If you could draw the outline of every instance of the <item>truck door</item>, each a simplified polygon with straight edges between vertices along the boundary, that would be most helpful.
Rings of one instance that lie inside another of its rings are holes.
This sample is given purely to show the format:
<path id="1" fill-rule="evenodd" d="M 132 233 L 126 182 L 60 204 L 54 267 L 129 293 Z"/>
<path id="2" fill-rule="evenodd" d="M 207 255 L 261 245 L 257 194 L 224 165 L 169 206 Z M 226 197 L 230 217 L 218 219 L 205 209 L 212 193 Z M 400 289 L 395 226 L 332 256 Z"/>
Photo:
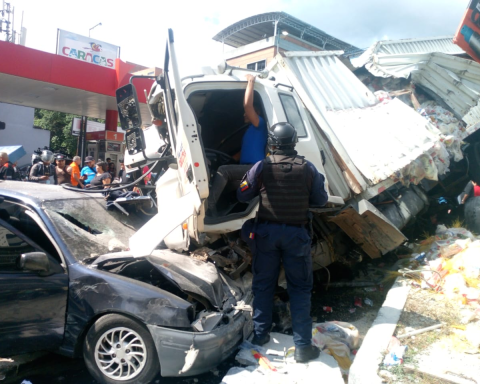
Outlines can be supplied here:
<path id="1" fill-rule="evenodd" d="M 177 161 L 177 170 L 169 169 L 168 173 L 177 172 L 178 186 L 175 194 L 169 192 L 167 197 L 163 196 L 162 201 L 158 201 L 158 214 L 153 218 L 130 239 L 130 247 L 135 256 L 142 256 L 151 253 L 160 242 L 170 233 L 175 230 L 180 231 L 179 225 L 183 228 L 185 239 L 189 236 L 198 240 L 198 232 L 203 230 L 203 220 L 205 215 L 204 202 L 209 192 L 207 166 L 200 135 L 198 123 L 194 114 L 187 102 L 183 92 L 175 50 L 173 30 L 169 29 L 166 47 L 164 70 L 164 75 L 161 85 L 164 95 L 165 111 L 173 154 Z M 157 189 L 157 196 L 161 194 Z"/>

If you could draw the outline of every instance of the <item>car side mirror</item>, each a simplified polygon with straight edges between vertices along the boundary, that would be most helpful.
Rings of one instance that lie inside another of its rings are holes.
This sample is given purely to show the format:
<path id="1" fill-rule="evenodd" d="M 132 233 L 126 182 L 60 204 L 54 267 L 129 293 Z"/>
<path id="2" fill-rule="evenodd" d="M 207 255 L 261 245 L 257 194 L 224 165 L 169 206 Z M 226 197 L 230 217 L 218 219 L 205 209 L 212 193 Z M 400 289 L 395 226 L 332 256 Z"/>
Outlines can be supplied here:
<path id="1" fill-rule="evenodd" d="M 25 270 L 45 273 L 49 273 L 50 265 L 48 257 L 45 252 L 31 252 L 22 254 L 21 254 L 19 262 L 19 266 L 21 270 Z"/>

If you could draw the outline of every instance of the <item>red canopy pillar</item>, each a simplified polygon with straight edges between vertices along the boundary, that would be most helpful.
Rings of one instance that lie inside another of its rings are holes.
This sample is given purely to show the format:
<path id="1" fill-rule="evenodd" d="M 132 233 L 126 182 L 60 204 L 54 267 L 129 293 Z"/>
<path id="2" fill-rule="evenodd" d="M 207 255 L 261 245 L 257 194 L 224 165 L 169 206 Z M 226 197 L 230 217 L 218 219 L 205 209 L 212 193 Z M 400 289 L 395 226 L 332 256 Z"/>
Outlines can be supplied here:
<path id="1" fill-rule="evenodd" d="M 117 110 L 106 110 L 105 125 L 105 130 L 108 131 L 113 131 L 117 132 L 118 112 Z"/>

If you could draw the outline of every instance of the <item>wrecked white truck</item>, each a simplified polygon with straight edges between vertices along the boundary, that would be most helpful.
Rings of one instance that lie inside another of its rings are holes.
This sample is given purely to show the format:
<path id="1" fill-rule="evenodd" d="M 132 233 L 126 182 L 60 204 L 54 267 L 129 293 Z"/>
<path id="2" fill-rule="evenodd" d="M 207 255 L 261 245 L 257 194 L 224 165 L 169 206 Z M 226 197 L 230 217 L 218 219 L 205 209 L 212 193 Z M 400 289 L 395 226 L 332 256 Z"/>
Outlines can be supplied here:
<path id="1" fill-rule="evenodd" d="M 243 98 L 246 86 L 245 73 L 258 74 L 254 90 L 256 104 L 260 106 L 262 116 L 269 126 L 286 120 L 297 128 L 299 139 L 296 149 L 315 165 L 326 177 L 329 200 L 325 208 L 314 208 L 312 254 L 315 267 L 326 266 L 335 261 L 351 264 L 367 256 L 375 259 L 396 248 L 406 240 L 400 229 L 428 206 L 428 198 L 420 187 L 407 188 L 397 182 L 399 173 L 412 164 L 432 159 L 431 151 L 438 142 L 438 131 L 424 118 L 399 100 L 379 101 L 336 56 L 338 52 L 286 53 L 285 57 L 279 56 L 264 72 L 258 73 L 224 65 L 216 69 L 205 69 L 203 74 L 180 79 L 173 35 L 170 29 L 166 49 L 164 74 L 157 78 L 148 95 L 148 105 L 153 125 L 143 126 L 134 86 L 130 84 L 116 91 L 121 125 L 126 131 L 125 163 L 133 168 L 148 164 L 160 176 L 155 181 L 159 213 L 130 239 L 130 247 L 135 256 L 149 254 L 159 246 L 179 251 L 192 251 L 200 247 L 211 255 L 218 249 L 238 245 L 237 232 L 245 221 L 254 218 L 259 204 L 256 198 L 245 205 L 236 200 L 233 186 L 225 191 L 217 206 L 220 217 L 205 216 L 210 180 L 219 166 L 236 163 L 232 156 L 240 150 L 242 136 L 246 128 L 243 121 Z M 384 214 L 372 204 L 372 200 L 381 207 Z"/>

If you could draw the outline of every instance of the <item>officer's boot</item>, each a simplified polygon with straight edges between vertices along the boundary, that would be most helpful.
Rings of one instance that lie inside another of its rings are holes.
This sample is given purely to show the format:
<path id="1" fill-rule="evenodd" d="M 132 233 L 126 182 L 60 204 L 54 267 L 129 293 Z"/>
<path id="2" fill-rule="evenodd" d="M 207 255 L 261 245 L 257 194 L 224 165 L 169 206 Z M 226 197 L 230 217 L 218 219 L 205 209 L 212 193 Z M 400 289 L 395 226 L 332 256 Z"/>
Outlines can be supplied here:
<path id="1" fill-rule="evenodd" d="M 305 363 L 311 360 L 318 358 L 320 354 L 320 350 L 316 347 L 312 345 L 308 345 L 306 346 L 296 347 L 294 357 L 296 362 L 301 363 Z"/>

